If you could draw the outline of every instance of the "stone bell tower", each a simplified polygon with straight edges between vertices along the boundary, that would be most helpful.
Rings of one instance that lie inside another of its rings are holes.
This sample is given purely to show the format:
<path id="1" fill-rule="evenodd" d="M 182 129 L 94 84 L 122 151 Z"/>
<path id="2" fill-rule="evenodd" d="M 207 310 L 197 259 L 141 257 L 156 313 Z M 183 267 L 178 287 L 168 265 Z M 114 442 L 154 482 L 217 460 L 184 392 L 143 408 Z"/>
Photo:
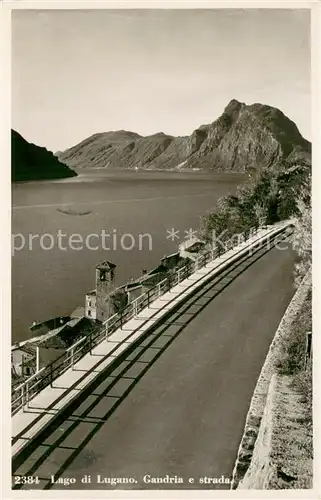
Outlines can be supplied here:
<path id="1" fill-rule="evenodd" d="M 115 274 L 115 269 L 116 265 L 107 261 L 105 261 L 96 266 L 96 319 L 103 322 L 113 313 L 111 304 L 110 299 L 110 293 L 114 290 L 115 286 L 114 280 Z"/>

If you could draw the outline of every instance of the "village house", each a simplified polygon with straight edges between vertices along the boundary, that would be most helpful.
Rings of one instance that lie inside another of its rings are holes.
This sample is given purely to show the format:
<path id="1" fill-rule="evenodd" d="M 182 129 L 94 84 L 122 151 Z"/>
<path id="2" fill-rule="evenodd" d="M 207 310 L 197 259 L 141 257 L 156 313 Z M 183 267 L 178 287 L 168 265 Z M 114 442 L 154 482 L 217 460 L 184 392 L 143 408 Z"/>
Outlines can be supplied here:
<path id="1" fill-rule="evenodd" d="M 194 236 L 180 244 L 177 252 L 162 258 L 160 264 L 155 268 L 148 272 L 145 269 L 140 277 L 125 284 L 119 287 L 115 288 L 115 265 L 108 261 L 103 262 L 96 267 L 96 288 L 87 293 L 85 299 L 85 311 L 84 316 L 89 319 L 94 319 L 103 322 L 140 296 L 145 293 L 178 269 L 195 260 L 197 256 L 205 247 L 205 243 Z"/>
<path id="2" fill-rule="evenodd" d="M 68 316 L 60 316 L 41 322 L 34 322 L 30 328 L 34 336 L 29 340 L 15 344 L 12 348 L 12 380 L 15 381 L 30 377 L 35 372 L 61 356 L 69 347 L 79 339 L 99 329 L 101 324 L 114 314 L 124 309 L 129 304 L 143 294 L 154 288 L 157 284 L 173 274 L 179 269 L 195 261 L 198 254 L 204 250 L 206 244 L 197 238 L 190 238 L 179 245 L 178 252 L 163 257 L 158 266 L 148 272 L 145 269 L 140 277 L 116 288 L 115 283 L 115 271 L 116 265 L 108 261 L 104 261 L 96 266 L 95 275 L 96 288 L 86 293 L 84 306 L 78 307 Z"/>
<path id="3" fill-rule="evenodd" d="M 11 364 L 12 380 L 19 380 L 25 377 L 29 377 L 35 372 L 36 364 L 36 349 L 26 343 L 27 344 L 21 345 L 13 345 L 11 348 Z"/>

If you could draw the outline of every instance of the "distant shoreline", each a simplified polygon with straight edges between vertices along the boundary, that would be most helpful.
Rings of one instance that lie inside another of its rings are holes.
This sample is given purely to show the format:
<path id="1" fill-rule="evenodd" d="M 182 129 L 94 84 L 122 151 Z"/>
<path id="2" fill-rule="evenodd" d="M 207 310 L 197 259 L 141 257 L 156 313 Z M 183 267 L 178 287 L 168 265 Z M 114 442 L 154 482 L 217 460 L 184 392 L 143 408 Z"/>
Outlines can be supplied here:
<path id="1" fill-rule="evenodd" d="M 240 182 L 247 177 L 247 173 L 241 172 L 222 172 L 210 171 L 205 169 L 196 171 L 191 169 L 178 170 L 154 169 L 143 169 L 137 170 L 124 168 L 114 169 L 97 168 L 89 167 L 90 168 L 81 167 L 73 169 L 79 175 L 72 177 L 47 179 L 16 181 L 11 183 L 12 186 L 37 184 L 38 185 L 52 183 L 62 184 L 69 183 L 79 183 L 89 181 L 93 181 L 97 178 L 114 178 L 129 177 L 133 178 L 154 175 L 160 178 L 164 176 L 174 176 L 178 179 L 181 175 L 186 181 L 186 176 L 198 178 L 208 178 L 215 179 L 215 177 L 230 178 L 240 178 Z"/>

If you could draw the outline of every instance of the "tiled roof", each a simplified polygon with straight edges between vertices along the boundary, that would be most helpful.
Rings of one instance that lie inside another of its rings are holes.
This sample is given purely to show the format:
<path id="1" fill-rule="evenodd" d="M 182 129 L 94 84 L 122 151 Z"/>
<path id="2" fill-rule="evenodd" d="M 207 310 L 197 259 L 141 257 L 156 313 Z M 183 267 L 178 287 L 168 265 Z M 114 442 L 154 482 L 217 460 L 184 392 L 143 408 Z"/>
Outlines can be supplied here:
<path id="1" fill-rule="evenodd" d="M 116 265 L 108 261 L 104 261 L 100 263 L 100 264 L 96 266 L 97 269 L 106 270 L 110 270 L 115 268 L 116 266 Z"/>

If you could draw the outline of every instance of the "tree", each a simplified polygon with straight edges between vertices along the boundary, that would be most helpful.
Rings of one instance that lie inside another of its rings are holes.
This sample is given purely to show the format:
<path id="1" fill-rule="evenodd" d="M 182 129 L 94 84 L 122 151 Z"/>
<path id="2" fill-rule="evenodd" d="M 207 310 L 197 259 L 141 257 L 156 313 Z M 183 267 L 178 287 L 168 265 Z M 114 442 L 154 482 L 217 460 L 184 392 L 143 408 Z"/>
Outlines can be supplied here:
<path id="1" fill-rule="evenodd" d="M 310 169 L 299 165 L 293 165 L 288 168 L 283 164 L 282 170 L 256 169 L 246 184 L 238 187 L 236 194 L 219 199 L 216 210 L 202 218 L 201 234 L 205 240 L 213 242 L 213 236 L 223 242 L 240 233 L 248 234 L 251 229 L 260 227 L 297 216 L 297 247 L 301 248 L 299 256 L 301 264 L 297 264 L 302 267 L 307 257 L 304 251 L 302 238 L 307 240 L 310 229 L 308 219 L 311 215 L 310 200 L 310 194 L 311 180 L 309 176 Z"/>

